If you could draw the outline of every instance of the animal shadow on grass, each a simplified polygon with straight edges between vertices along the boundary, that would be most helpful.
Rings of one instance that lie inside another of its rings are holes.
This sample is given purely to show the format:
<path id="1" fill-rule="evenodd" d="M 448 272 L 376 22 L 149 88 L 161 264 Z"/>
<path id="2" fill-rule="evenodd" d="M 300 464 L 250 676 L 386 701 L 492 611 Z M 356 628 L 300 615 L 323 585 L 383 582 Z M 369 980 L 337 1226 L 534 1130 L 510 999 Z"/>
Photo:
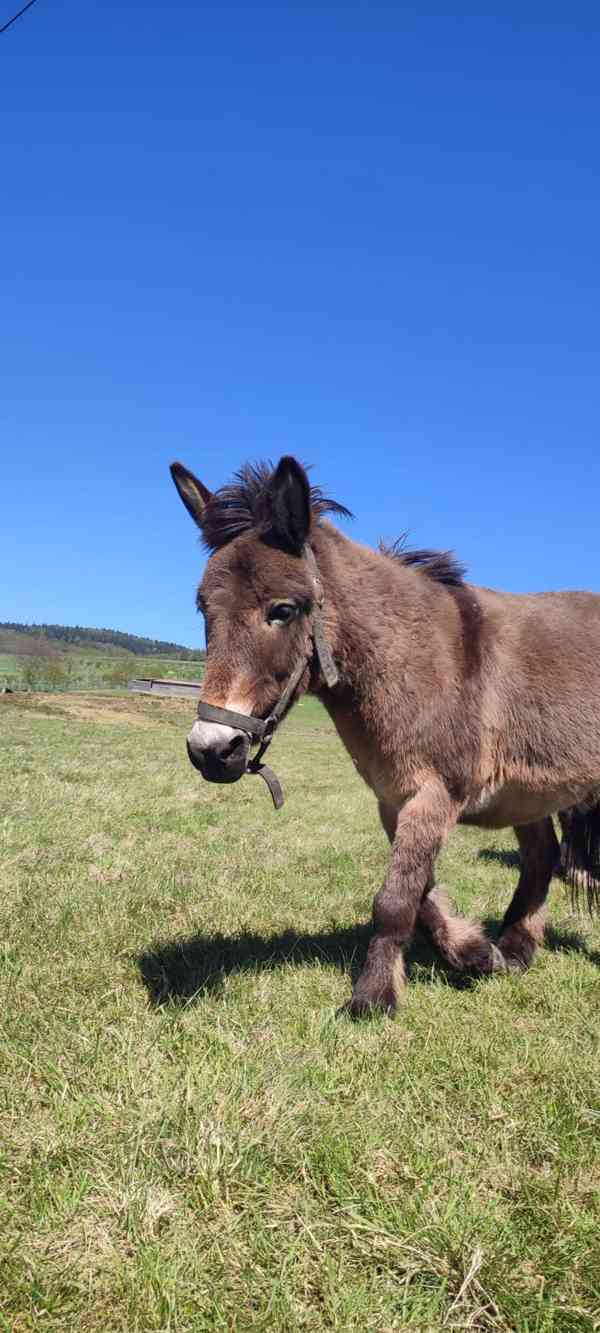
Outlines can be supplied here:
<path id="1" fill-rule="evenodd" d="M 477 854 L 479 859 L 489 863 L 499 863 L 506 867 L 519 869 L 521 864 L 518 850 L 492 848 L 482 848 Z"/>
<path id="2" fill-rule="evenodd" d="M 600 951 L 589 948 L 584 938 L 576 931 L 558 929 L 552 926 L 547 926 L 545 934 L 544 947 L 553 953 L 580 953 L 597 966 L 600 966 Z"/>
<path id="3" fill-rule="evenodd" d="M 233 936 L 197 934 L 186 939 L 158 944 L 139 955 L 136 961 L 151 1004 L 158 1007 L 170 1001 L 186 1006 L 210 995 L 220 994 L 227 975 L 243 972 L 273 971 L 290 965 L 300 967 L 320 963 L 337 968 L 354 982 L 362 969 L 373 929 L 367 923 L 349 927 L 339 927 L 319 933 L 300 933 L 291 929 L 269 936 L 248 932 Z M 417 932 L 406 954 L 408 977 L 418 974 L 419 980 L 434 981 L 445 977 L 452 986 L 463 988 L 473 984 L 473 978 L 450 971 L 424 936 Z"/>

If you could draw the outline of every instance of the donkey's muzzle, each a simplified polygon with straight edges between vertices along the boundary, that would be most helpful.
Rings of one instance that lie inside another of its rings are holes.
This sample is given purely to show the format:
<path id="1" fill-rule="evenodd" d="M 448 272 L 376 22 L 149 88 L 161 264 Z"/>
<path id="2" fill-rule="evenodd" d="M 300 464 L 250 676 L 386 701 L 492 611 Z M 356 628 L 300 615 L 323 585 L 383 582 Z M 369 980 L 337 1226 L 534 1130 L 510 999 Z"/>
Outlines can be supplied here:
<path id="1" fill-rule="evenodd" d="M 206 780 L 219 783 L 231 783 L 239 780 L 246 771 L 250 744 L 250 738 L 245 732 L 228 727 L 218 726 L 196 722 L 187 738 L 187 750 L 190 761 Z"/>

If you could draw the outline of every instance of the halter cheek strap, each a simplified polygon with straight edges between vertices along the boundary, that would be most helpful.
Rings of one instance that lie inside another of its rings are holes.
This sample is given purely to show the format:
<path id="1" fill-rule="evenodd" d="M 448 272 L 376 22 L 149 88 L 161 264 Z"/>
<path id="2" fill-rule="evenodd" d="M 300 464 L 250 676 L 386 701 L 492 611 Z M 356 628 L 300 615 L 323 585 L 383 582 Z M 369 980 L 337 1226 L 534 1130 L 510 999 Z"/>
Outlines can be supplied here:
<path id="1" fill-rule="evenodd" d="M 306 669 L 315 658 L 326 685 L 331 688 L 338 683 L 338 673 L 325 634 L 322 616 L 323 594 L 316 561 L 312 549 L 307 545 L 302 552 L 315 582 L 317 595 L 312 614 L 310 649 L 299 658 L 278 701 L 267 718 L 263 719 L 202 702 L 198 706 L 197 715 L 199 719 L 229 726 L 244 731 L 250 738 L 252 744 L 259 744 L 259 752 L 247 763 L 246 774 L 261 776 L 270 790 L 275 809 L 280 809 L 284 802 L 283 788 L 274 771 L 261 761 L 276 729 L 282 719 Z"/>

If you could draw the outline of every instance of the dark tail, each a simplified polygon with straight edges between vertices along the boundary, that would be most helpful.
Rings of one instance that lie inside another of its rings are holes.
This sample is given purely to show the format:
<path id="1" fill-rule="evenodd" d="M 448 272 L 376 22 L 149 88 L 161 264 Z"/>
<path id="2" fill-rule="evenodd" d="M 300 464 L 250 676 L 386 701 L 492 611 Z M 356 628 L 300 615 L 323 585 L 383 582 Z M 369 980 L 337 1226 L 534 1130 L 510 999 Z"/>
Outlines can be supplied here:
<path id="1" fill-rule="evenodd" d="M 562 831 L 561 862 L 565 878 L 571 889 L 572 902 L 575 909 L 579 909 L 584 893 L 589 913 L 600 910 L 600 802 L 591 807 L 575 806 L 559 814 Z"/>

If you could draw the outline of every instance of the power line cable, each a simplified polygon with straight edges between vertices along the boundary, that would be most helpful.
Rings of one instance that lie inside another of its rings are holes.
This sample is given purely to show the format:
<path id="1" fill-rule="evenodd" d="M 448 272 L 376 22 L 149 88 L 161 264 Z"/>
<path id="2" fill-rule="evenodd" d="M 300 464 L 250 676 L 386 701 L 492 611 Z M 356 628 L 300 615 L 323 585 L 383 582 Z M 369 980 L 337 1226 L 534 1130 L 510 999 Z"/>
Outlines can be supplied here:
<path id="1" fill-rule="evenodd" d="M 3 25 L 0 28 L 0 34 L 4 33 L 7 29 L 21 17 L 37 0 L 28 0 L 28 2 Z"/>

